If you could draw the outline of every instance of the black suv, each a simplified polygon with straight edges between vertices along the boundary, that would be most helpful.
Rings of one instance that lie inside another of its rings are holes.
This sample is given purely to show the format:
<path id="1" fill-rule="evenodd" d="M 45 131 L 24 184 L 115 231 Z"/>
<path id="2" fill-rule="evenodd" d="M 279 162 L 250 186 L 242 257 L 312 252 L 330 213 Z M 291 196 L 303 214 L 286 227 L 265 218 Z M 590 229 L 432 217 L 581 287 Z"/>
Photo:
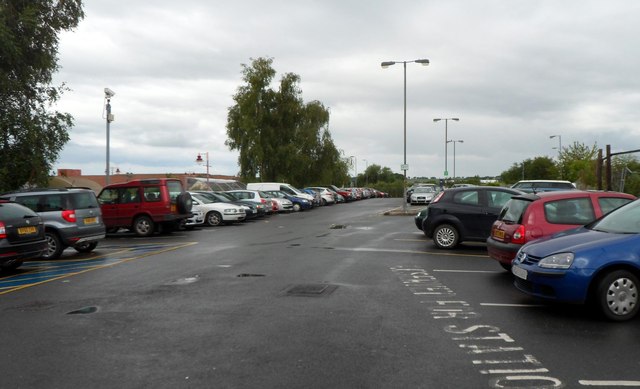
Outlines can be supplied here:
<path id="1" fill-rule="evenodd" d="M 477 186 L 448 189 L 439 193 L 431 202 L 429 206 L 421 211 L 415 218 L 416 225 L 423 231 L 427 238 L 433 239 L 435 246 L 442 249 L 451 249 L 457 246 L 460 242 L 467 241 L 485 242 L 490 235 L 492 226 L 503 206 L 512 196 L 524 193 L 516 189 L 486 186 Z"/>
<path id="2" fill-rule="evenodd" d="M 90 252 L 96 248 L 99 240 L 105 238 L 106 233 L 101 211 L 94 192 L 86 188 L 67 188 L 65 189 L 38 189 L 2 194 L 0 198 L 13 201 L 29 208 L 40 215 L 45 225 L 45 235 L 47 242 L 47 249 L 41 258 L 46 259 L 57 259 L 67 247 L 72 247 L 79 252 Z"/>

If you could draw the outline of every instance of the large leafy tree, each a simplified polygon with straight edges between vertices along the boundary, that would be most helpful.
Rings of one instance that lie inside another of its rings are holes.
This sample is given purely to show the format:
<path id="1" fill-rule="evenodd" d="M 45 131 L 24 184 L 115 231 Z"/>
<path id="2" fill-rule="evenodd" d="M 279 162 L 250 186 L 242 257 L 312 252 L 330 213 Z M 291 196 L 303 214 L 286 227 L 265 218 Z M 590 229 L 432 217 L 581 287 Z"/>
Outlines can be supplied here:
<path id="1" fill-rule="evenodd" d="M 276 91 L 271 86 L 276 73 L 272 66 L 273 58 L 256 58 L 250 65 L 242 64 L 243 83 L 233 97 L 235 104 L 229 108 L 227 120 L 227 139 L 225 143 L 230 149 L 239 151 L 240 177 L 247 182 L 258 179 L 262 181 L 290 182 L 298 187 L 313 183 L 330 183 L 343 181 L 347 174 L 347 166 L 341 158 L 341 153 L 335 146 L 328 129 L 329 117 L 329 110 L 316 100 L 305 104 L 301 96 L 302 92 L 299 87 L 300 77 L 292 73 L 283 74 Z"/>
<path id="2" fill-rule="evenodd" d="M 557 179 L 558 174 L 558 170 L 553 160 L 548 157 L 537 157 L 533 159 L 527 159 L 520 163 L 514 163 L 509 170 L 503 172 L 500 177 L 502 182 L 512 184 L 523 179 Z"/>
<path id="3" fill-rule="evenodd" d="M 58 69 L 58 33 L 75 28 L 84 16 L 81 0 L 0 0 L 0 102 L 0 161 L 0 190 L 5 191 L 19 188 L 28 185 L 46 185 L 50 169 L 69 138 L 68 131 L 74 123 L 71 114 L 58 112 L 52 108 L 65 89 L 64 85 L 51 86 L 52 76 Z"/>
<path id="4" fill-rule="evenodd" d="M 596 176 L 595 172 L 596 168 L 597 144 L 590 146 L 580 142 L 575 142 L 567 147 L 563 147 L 559 155 L 559 162 L 558 166 L 560 171 L 560 178 L 574 182 L 583 187 L 596 187 Z"/>

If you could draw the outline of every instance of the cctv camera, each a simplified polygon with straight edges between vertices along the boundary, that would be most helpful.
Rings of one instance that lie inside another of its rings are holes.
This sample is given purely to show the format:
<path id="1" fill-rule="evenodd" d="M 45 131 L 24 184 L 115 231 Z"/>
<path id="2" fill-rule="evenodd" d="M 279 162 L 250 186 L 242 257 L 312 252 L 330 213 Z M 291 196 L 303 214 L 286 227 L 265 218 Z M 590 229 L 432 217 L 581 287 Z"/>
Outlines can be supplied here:
<path id="1" fill-rule="evenodd" d="M 115 92 L 108 88 L 106 88 L 105 87 L 104 92 L 107 98 L 111 98 L 111 97 L 115 96 Z"/>

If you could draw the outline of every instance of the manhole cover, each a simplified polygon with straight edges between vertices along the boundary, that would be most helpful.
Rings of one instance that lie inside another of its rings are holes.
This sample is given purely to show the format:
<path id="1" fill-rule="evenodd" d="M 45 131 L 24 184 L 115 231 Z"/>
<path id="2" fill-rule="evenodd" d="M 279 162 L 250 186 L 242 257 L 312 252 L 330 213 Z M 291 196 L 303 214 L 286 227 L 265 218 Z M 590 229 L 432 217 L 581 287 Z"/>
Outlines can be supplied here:
<path id="1" fill-rule="evenodd" d="M 317 297 L 328 295 L 332 293 L 337 287 L 336 285 L 326 284 L 297 284 L 299 285 L 294 285 L 288 288 L 285 292 L 286 295 L 298 296 Z"/>
<path id="2" fill-rule="evenodd" d="M 237 277 L 265 277 L 265 275 L 263 274 L 244 273 L 243 273 L 239 274 L 238 273 Z"/>
<path id="3" fill-rule="evenodd" d="M 332 224 L 330 227 L 330 229 L 346 229 L 347 227 L 346 225 L 338 224 Z"/>

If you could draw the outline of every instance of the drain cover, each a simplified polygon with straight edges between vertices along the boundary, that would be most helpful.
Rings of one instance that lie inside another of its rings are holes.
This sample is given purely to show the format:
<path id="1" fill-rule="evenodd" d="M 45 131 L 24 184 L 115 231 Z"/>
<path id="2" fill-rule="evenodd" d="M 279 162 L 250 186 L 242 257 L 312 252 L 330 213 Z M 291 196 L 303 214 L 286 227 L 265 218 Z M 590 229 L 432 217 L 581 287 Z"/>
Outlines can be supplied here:
<path id="1" fill-rule="evenodd" d="M 336 285 L 326 284 L 297 284 L 299 285 L 294 285 L 288 288 L 285 292 L 286 295 L 298 296 L 317 297 L 328 295 L 332 293 L 337 287 Z"/>
<path id="2" fill-rule="evenodd" d="M 94 306 L 88 306 L 90 307 L 85 307 L 80 309 L 68 312 L 67 314 L 89 314 L 97 312 L 98 308 Z"/>
<path id="3" fill-rule="evenodd" d="M 238 274 L 237 277 L 262 277 L 266 276 L 264 274 L 246 273 L 240 273 L 242 274 Z"/>

